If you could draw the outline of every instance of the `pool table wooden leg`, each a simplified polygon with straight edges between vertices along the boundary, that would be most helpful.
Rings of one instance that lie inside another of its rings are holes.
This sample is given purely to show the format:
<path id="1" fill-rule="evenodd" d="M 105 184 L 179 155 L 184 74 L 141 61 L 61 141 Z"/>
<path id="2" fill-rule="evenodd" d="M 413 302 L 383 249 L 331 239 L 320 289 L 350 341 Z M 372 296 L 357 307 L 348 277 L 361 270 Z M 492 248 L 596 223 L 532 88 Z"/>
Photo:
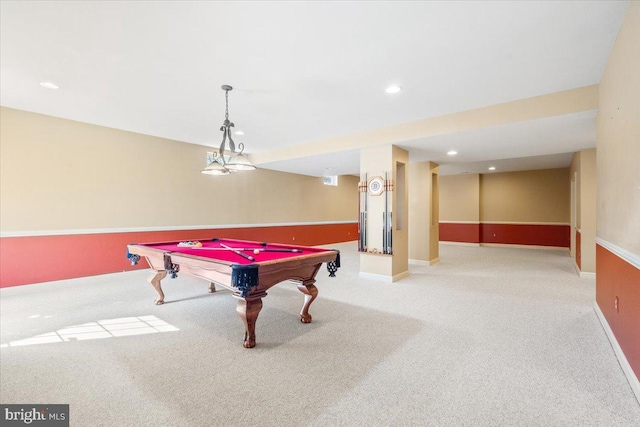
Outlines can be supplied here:
<path id="1" fill-rule="evenodd" d="M 256 345 L 255 328 L 255 324 L 259 313 L 263 305 L 261 298 L 247 300 L 243 298 L 240 298 L 237 303 L 236 309 L 245 326 L 245 332 L 243 344 L 245 348 L 252 348 Z"/>
<path id="2" fill-rule="evenodd" d="M 315 280 L 309 282 L 305 282 L 298 285 L 298 289 L 305 294 L 303 307 L 300 314 L 302 323 L 312 323 L 312 316 L 308 312 L 309 307 L 314 300 L 317 296 L 318 292 L 317 288 L 314 286 Z"/>
<path id="3" fill-rule="evenodd" d="M 155 289 L 159 297 L 155 299 L 154 302 L 157 305 L 162 305 L 164 302 L 164 294 L 161 287 L 161 280 L 166 277 L 168 271 L 162 270 L 156 270 L 149 278 L 148 280 Z"/>

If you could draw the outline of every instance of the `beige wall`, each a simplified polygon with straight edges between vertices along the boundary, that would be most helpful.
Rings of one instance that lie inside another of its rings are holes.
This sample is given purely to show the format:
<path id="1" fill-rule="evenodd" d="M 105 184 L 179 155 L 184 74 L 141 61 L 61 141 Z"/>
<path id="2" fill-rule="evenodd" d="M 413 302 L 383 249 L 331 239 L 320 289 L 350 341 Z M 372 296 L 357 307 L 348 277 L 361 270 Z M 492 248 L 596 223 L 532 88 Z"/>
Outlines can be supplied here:
<path id="1" fill-rule="evenodd" d="M 599 98 L 600 108 L 597 119 L 597 236 L 640 257 L 640 11 L 640 2 L 635 1 L 630 3 L 628 11 L 611 53 L 599 86 Z"/>
<path id="2" fill-rule="evenodd" d="M 480 174 L 462 174 L 456 175 L 440 176 L 440 221 L 461 222 L 480 222 Z"/>
<path id="3" fill-rule="evenodd" d="M 570 185 L 569 168 L 551 169 L 489 174 L 480 175 L 480 220 L 484 222 L 496 221 L 515 222 L 545 222 L 570 224 Z"/>
<path id="4" fill-rule="evenodd" d="M 205 165 L 206 153 L 210 148 L 6 108 L 0 108 L 0 223 L 2 232 L 183 226 L 357 220 L 357 176 L 340 176 L 338 187 L 324 186 L 320 178 L 263 170 L 218 177 L 204 175 L 199 172 Z"/>
<path id="5" fill-rule="evenodd" d="M 596 174 L 596 149 L 588 149 L 574 154 L 570 169 L 570 176 L 573 181 L 576 188 L 576 228 L 580 230 L 581 238 L 580 252 L 581 254 L 581 272 L 595 272 L 595 248 L 596 226 L 596 189 L 597 185 Z M 572 229 L 572 234 L 576 231 Z"/>

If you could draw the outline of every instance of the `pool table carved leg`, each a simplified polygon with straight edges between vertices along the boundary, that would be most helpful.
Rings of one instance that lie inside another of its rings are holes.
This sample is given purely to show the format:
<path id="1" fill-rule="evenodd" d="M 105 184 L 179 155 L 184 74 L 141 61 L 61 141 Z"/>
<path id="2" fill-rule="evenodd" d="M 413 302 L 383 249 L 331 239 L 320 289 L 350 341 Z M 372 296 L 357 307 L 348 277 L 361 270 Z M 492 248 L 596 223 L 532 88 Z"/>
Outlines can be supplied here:
<path id="1" fill-rule="evenodd" d="M 161 280 L 166 277 L 168 271 L 162 270 L 157 270 L 150 276 L 148 280 L 157 292 L 158 296 L 154 301 L 155 305 L 160 305 L 164 304 L 164 294 L 161 287 Z"/>
<path id="2" fill-rule="evenodd" d="M 308 312 L 309 307 L 314 300 L 317 296 L 318 292 L 317 288 L 314 286 L 315 280 L 311 282 L 305 282 L 297 286 L 300 291 L 305 294 L 303 307 L 300 314 L 302 323 L 312 323 L 312 316 Z"/>
<path id="3" fill-rule="evenodd" d="M 244 346 L 246 348 L 252 348 L 256 345 L 255 326 L 258 315 L 263 305 L 262 301 L 260 298 L 248 300 L 240 298 L 237 303 L 236 310 L 245 325 Z"/>
<path id="4" fill-rule="evenodd" d="M 209 287 L 209 293 L 215 293 L 216 291 L 215 283 L 214 282 L 210 282 Z"/>

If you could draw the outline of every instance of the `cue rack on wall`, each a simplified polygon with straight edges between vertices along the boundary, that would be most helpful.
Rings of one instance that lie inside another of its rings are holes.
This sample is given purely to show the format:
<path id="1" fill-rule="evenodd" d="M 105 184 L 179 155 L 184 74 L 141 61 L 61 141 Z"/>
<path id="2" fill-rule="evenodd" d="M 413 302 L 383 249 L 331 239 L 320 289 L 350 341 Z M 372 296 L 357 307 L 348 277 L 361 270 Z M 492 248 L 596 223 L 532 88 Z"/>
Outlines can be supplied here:
<path id="1" fill-rule="evenodd" d="M 358 184 L 359 198 L 359 220 L 358 224 L 359 236 L 358 251 L 366 253 L 392 255 L 393 251 L 392 239 L 393 235 L 392 229 L 393 183 L 391 172 L 385 171 L 382 176 L 374 176 L 369 179 L 366 173 L 362 174 Z M 369 215 L 370 211 L 376 215 L 381 214 L 381 219 L 380 223 L 375 217 Z"/>

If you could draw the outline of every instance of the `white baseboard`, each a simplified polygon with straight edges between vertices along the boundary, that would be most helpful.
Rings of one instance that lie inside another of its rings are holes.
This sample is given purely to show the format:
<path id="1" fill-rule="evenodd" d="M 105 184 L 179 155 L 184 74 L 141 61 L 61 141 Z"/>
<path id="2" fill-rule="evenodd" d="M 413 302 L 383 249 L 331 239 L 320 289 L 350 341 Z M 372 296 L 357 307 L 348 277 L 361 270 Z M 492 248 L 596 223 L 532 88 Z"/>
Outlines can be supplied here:
<path id="1" fill-rule="evenodd" d="M 408 260 L 409 264 L 415 265 L 426 266 L 430 266 L 440 261 L 440 257 L 438 257 L 434 259 L 429 261 L 414 259 L 410 259 Z"/>
<path id="2" fill-rule="evenodd" d="M 577 264 L 575 258 L 573 258 L 573 265 L 575 269 L 577 274 L 580 276 L 581 271 L 580 270 L 580 269 Z"/>
<path id="3" fill-rule="evenodd" d="M 409 272 L 408 270 L 406 271 L 393 276 L 392 278 L 392 282 L 398 281 L 409 276 Z"/>
<path id="4" fill-rule="evenodd" d="M 640 381 L 635 374 L 610 327 L 604 315 L 596 302 L 594 302 L 594 309 L 599 320 L 608 338 L 620 365 L 639 403 L 640 403 Z"/>
<path id="5" fill-rule="evenodd" d="M 595 281 L 596 273 L 594 272 L 585 272 L 581 271 L 576 262 L 574 258 L 573 262 L 574 260 L 573 264 L 576 271 L 580 278 L 585 278 L 594 279 Z"/>
<path id="6" fill-rule="evenodd" d="M 515 248 L 524 249 L 548 250 L 565 251 L 570 254 L 570 248 L 553 246 L 528 245 L 514 244 L 489 243 L 488 243 L 481 243 L 480 246 L 495 247 Z"/>
<path id="7" fill-rule="evenodd" d="M 479 247 L 480 245 L 479 243 L 463 242 L 443 241 L 439 241 L 439 244 L 451 245 L 462 246 L 470 246 Z"/>
<path id="8" fill-rule="evenodd" d="M 363 272 L 359 272 L 359 277 L 365 279 L 370 279 L 380 281 L 387 283 L 392 283 L 400 280 L 404 278 L 409 276 L 409 271 L 405 271 L 405 272 L 392 276 L 383 275 L 379 274 Z"/>

